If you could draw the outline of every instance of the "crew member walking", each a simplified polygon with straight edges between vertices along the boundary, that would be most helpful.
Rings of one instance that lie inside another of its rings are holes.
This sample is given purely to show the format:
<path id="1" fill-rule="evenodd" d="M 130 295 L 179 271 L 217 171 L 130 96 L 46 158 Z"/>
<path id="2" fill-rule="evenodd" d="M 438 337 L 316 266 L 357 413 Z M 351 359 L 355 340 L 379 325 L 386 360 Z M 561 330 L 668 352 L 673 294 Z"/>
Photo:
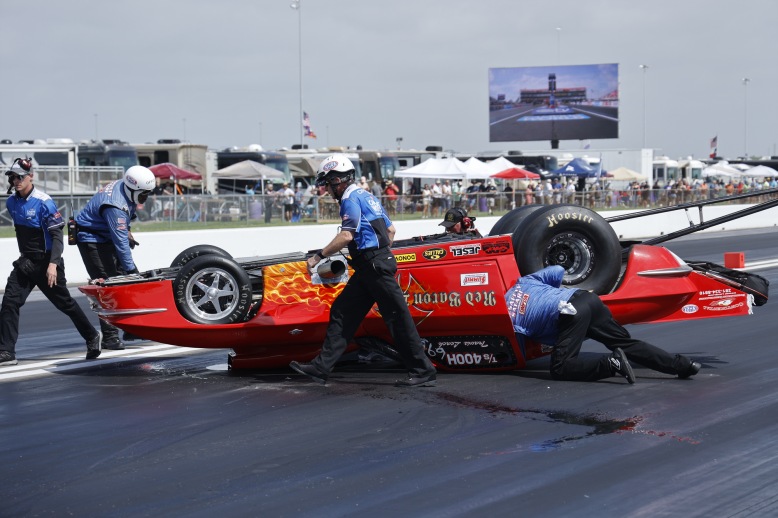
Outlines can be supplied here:
<path id="1" fill-rule="evenodd" d="M 144 203 L 156 184 L 155 176 L 150 170 L 142 166 L 131 166 L 125 173 L 123 179 L 109 183 L 93 196 L 76 218 L 78 248 L 90 279 L 106 278 L 124 274 L 139 273 L 130 251 L 138 244 L 134 239 L 130 230 L 130 223 L 136 216 L 136 205 Z M 120 350 L 125 348 L 119 337 L 117 328 L 101 319 L 100 323 L 103 336 L 102 349 Z"/>
<path id="2" fill-rule="evenodd" d="M 290 362 L 292 369 L 322 384 L 326 383 L 327 378 L 363 320 L 375 303 L 392 336 L 394 343 L 408 371 L 408 378 L 396 381 L 397 386 L 434 386 L 436 382 L 436 370 L 426 355 L 403 294 L 395 278 L 397 267 L 396 259 L 390 249 L 395 233 L 395 228 L 375 196 L 354 184 L 355 167 L 345 155 L 335 154 L 324 159 L 318 168 L 316 182 L 318 186 L 326 186 L 329 194 L 340 203 L 341 230 L 329 244 L 307 260 L 309 273 L 325 258 L 338 252 L 347 246 L 351 257 L 350 263 L 355 272 L 332 305 L 326 336 L 320 354 L 310 363 Z"/>
<path id="3" fill-rule="evenodd" d="M 34 187 L 33 182 L 34 171 L 30 159 L 16 159 L 7 174 L 10 184 L 6 208 L 13 219 L 20 256 L 13 264 L 13 269 L 7 281 L 0 311 L 0 366 L 17 365 L 15 350 L 19 329 L 19 313 L 31 292 L 36 286 L 57 308 L 68 316 L 86 342 L 86 359 L 94 359 L 100 355 L 100 336 L 68 291 L 62 255 L 64 248 L 62 229 L 65 223 L 54 202 L 46 193 Z"/>

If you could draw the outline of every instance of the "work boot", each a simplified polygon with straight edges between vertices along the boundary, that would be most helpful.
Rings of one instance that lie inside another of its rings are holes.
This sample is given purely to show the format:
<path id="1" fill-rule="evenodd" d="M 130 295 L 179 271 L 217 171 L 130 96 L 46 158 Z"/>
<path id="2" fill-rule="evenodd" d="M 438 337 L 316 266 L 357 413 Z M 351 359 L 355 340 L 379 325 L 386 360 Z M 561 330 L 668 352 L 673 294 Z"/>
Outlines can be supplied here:
<path id="1" fill-rule="evenodd" d="M 87 351 L 86 354 L 86 360 L 95 359 L 100 356 L 101 352 L 101 345 L 102 333 L 98 332 L 96 336 L 86 342 Z"/>
<path id="2" fill-rule="evenodd" d="M 422 376 L 411 376 L 409 375 L 407 379 L 397 380 L 396 379 L 395 386 L 402 387 L 432 387 L 436 386 L 436 373 L 432 372 L 434 373 L 428 375 Z"/>
<path id="3" fill-rule="evenodd" d="M 688 367 L 683 371 L 678 373 L 678 379 L 687 379 L 697 374 L 700 370 L 702 366 L 699 362 L 692 361 Z"/>
<path id="4" fill-rule="evenodd" d="M 288 366 L 298 373 L 306 376 L 312 380 L 322 385 L 326 384 L 327 379 L 327 375 L 321 372 L 313 365 L 309 363 L 300 363 L 293 360 Z"/>
<path id="5" fill-rule="evenodd" d="M 125 348 L 123 343 L 119 339 L 118 335 L 104 335 L 101 343 L 102 349 L 107 350 L 122 350 Z"/>
<path id="6" fill-rule="evenodd" d="M 608 360 L 613 374 L 614 375 L 620 375 L 626 378 L 630 384 L 635 384 L 635 375 L 622 349 L 616 347 Z"/>
<path id="7" fill-rule="evenodd" d="M 0 366 L 11 366 L 19 364 L 16 358 L 15 354 L 8 351 L 0 351 Z"/>

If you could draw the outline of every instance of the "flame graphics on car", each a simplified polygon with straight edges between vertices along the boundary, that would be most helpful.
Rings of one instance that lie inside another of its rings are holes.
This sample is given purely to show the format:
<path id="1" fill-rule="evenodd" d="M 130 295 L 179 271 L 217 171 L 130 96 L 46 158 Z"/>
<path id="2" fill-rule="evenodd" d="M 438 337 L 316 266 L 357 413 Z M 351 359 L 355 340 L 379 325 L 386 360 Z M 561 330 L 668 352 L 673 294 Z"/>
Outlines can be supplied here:
<path id="1" fill-rule="evenodd" d="M 286 263 L 269 266 L 264 268 L 265 301 L 279 305 L 303 304 L 313 312 L 320 312 L 329 307 L 342 290 L 346 284 L 312 284 L 310 276 L 307 271 L 305 261 Z"/>

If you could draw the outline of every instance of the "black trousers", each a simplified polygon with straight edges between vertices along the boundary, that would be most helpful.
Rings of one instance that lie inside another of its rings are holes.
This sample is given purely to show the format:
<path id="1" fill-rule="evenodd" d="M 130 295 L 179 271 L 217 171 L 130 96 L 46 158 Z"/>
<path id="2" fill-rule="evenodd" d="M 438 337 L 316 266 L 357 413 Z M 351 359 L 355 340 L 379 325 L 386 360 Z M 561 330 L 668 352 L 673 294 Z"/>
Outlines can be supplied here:
<path id="1" fill-rule="evenodd" d="M 689 359 L 680 355 L 673 355 L 651 344 L 631 337 L 627 330 L 615 321 L 610 311 L 596 294 L 583 290 L 578 290 L 569 301 L 577 310 L 577 315 L 560 315 L 558 325 L 559 335 L 551 356 L 551 374 L 554 379 L 582 381 L 593 381 L 613 376 L 608 360 L 609 355 L 603 355 L 598 358 L 578 358 L 584 339 L 589 338 L 599 341 L 611 351 L 618 347 L 622 349 L 630 361 L 663 373 L 674 374 L 686 371 L 691 363 Z"/>
<path id="2" fill-rule="evenodd" d="M 121 274 L 118 268 L 118 260 L 113 243 L 86 243 L 78 242 L 78 248 L 90 279 L 106 278 L 116 276 Z M 119 333 L 119 329 L 100 318 L 100 325 L 103 336 L 103 341 L 108 342 L 118 340 Z"/>
<path id="3" fill-rule="evenodd" d="M 397 265 L 394 255 L 387 249 L 368 258 L 356 259 L 351 263 L 355 270 L 344 289 L 332 305 L 327 332 L 320 354 L 312 361 L 313 365 L 323 373 L 329 373 L 346 349 L 360 325 L 372 307 L 376 303 L 393 339 L 394 345 L 411 376 L 426 376 L 435 372 L 434 367 L 426 355 L 420 337 L 410 314 L 405 297 L 395 278 Z"/>
<path id="4" fill-rule="evenodd" d="M 16 262 L 7 282 L 0 311 L 0 349 L 14 353 L 19 331 L 19 318 L 20 308 L 24 305 L 32 290 L 37 286 L 40 290 L 54 305 L 58 309 L 69 317 L 82 337 L 87 341 L 92 339 L 96 336 L 97 332 L 85 314 L 71 296 L 67 288 L 67 283 L 64 272 L 64 260 L 57 268 L 57 282 L 53 287 L 49 287 L 46 275 L 46 271 L 48 264 L 48 258 L 35 262 L 34 271 L 28 274 L 22 273 Z"/>

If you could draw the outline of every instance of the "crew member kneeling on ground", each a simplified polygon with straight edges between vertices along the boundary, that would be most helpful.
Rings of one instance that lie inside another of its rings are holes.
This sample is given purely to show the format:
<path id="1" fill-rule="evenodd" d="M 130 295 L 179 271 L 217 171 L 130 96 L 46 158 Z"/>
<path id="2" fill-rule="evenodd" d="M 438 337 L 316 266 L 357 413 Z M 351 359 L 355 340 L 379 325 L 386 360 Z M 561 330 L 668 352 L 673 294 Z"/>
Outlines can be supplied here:
<path id="1" fill-rule="evenodd" d="M 341 228 L 335 238 L 320 251 L 307 260 L 309 274 L 325 258 L 339 252 L 347 245 L 351 258 L 349 262 L 355 271 L 332 305 L 326 336 L 319 355 L 310 363 L 290 362 L 292 369 L 322 384 L 326 383 L 328 376 L 354 336 L 359 326 L 375 303 L 392 336 L 394 344 L 408 371 L 408 378 L 396 381 L 399 386 L 433 386 L 436 382 L 436 370 L 426 355 L 419 335 L 411 316 L 406 300 L 396 280 L 397 262 L 390 249 L 396 229 L 374 195 L 354 184 L 355 167 L 345 155 L 335 154 L 324 159 L 317 171 L 316 186 L 326 186 L 328 193 L 340 203 Z"/>
<path id="2" fill-rule="evenodd" d="M 469 233 L 475 235 L 473 236 L 481 237 L 480 233 L 474 226 L 475 217 L 469 217 L 466 209 L 455 207 L 450 209 L 445 213 L 443 222 L 440 223 L 439 226 L 444 226 L 446 233 L 455 234 L 462 234 Z"/>
<path id="3" fill-rule="evenodd" d="M 94 328 L 85 314 L 70 295 L 66 282 L 62 253 L 64 249 L 63 234 L 64 221 L 51 197 L 33 186 L 33 163 L 28 159 L 16 159 L 7 174 L 10 184 L 6 206 L 9 214 L 13 219 L 20 256 L 13 264 L 13 268 L 7 282 L 0 311 L 0 366 L 17 365 L 15 348 L 18 337 L 20 309 L 36 286 L 57 308 L 68 316 L 86 342 L 87 350 L 86 359 L 94 359 L 100 355 L 100 333 Z"/>
<path id="4" fill-rule="evenodd" d="M 150 170 L 142 166 L 133 166 L 126 170 L 123 179 L 109 183 L 93 196 L 75 219 L 78 229 L 77 238 L 79 251 L 87 271 L 91 279 L 106 278 L 124 274 L 139 273 L 130 252 L 138 243 L 134 240 L 130 228 L 130 223 L 136 216 L 136 208 L 138 204 L 143 204 L 156 186 L 155 176 Z M 100 319 L 100 323 L 103 336 L 102 348 L 116 350 L 124 349 L 116 327 Z"/>
<path id="5" fill-rule="evenodd" d="M 631 337 L 627 330 L 615 321 L 610 311 L 596 294 L 585 290 L 561 288 L 564 272 L 563 266 L 554 265 L 523 277 L 505 295 L 508 311 L 516 333 L 553 346 L 550 368 L 552 378 L 559 380 L 584 381 L 594 381 L 618 375 L 624 376 L 630 383 L 635 383 L 635 377 L 628 360 L 660 372 L 676 375 L 684 380 L 700 372 L 701 364 L 679 354 L 673 355 L 655 346 Z M 601 342 L 614 353 L 591 358 L 579 358 L 579 353 L 583 342 L 587 337 Z"/>

